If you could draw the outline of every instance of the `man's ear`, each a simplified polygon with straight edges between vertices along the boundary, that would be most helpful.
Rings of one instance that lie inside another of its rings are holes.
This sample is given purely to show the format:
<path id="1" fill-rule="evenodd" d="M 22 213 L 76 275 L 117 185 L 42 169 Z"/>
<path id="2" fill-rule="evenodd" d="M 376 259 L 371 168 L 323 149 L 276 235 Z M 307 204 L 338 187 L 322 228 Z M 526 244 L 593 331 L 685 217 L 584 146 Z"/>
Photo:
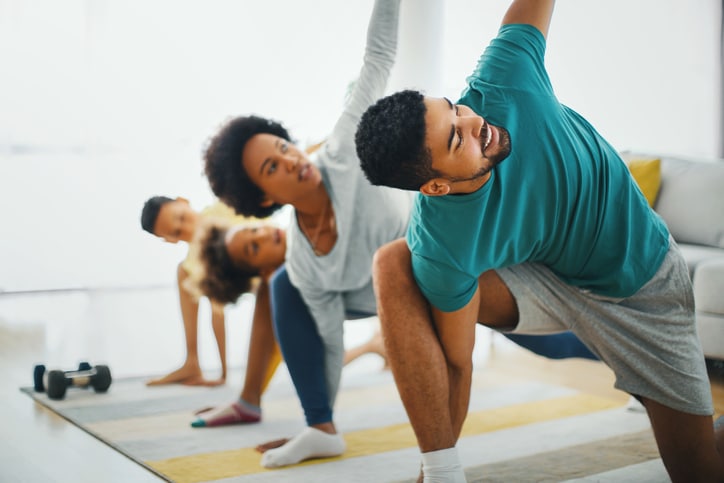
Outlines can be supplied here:
<path id="1" fill-rule="evenodd" d="M 182 197 L 178 197 L 177 196 L 176 201 L 184 202 L 182 203 L 190 204 L 190 203 L 187 198 Z"/>
<path id="2" fill-rule="evenodd" d="M 423 194 L 429 196 L 443 196 L 449 194 L 451 188 L 448 180 L 441 178 L 433 178 L 421 186 L 420 191 Z"/>

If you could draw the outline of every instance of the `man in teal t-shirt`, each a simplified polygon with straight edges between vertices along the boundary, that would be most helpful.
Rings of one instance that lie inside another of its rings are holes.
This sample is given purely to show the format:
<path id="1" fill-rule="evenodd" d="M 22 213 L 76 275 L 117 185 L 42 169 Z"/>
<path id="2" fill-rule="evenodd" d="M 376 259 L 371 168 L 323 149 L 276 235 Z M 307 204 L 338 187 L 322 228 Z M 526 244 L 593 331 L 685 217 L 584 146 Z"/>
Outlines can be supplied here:
<path id="1" fill-rule="evenodd" d="M 478 275 L 488 270 L 528 262 L 539 262 L 546 265 L 565 282 L 605 295 L 623 297 L 631 295 L 654 275 L 668 250 L 668 230 L 658 216 L 654 216 L 615 150 L 579 115 L 559 103 L 555 97 L 543 65 L 545 40 L 537 29 L 529 25 L 505 25 L 484 53 L 466 91 L 456 105 L 457 110 L 467 106 L 493 126 L 507 126 L 503 128 L 484 129 L 492 136 L 506 129 L 511 142 L 506 160 L 489 172 L 489 179 L 475 192 L 454 196 L 419 196 L 408 230 L 408 239 L 416 280 L 431 303 L 445 311 L 457 310 L 468 302 L 476 288 Z M 433 100 L 444 111 L 452 111 L 445 100 Z M 452 144 L 459 143 L 460 136 L 452 134 Z"/>
<path id="2" fill-rule="evenodd" d="M 724 464 L 717 452 L 711 416 L 713 410 L 707 374 L 695 326 L 693 300 L 687 268 L 663 221 L 652 211 L 617 153 L 583 117 L 557 101 L 544 66 L 546 38 L 554 1 L 513 1 L 498 35 L 483 53 L 463 95 L 456 104 L 445 98 L 430 98 L 412 90 L 383 98 L 363 115 L 355 139 L 363 170 L 372 183 L 419 191 L 405 241 L 396 241 L 378 251 L 374 267 L 378 305 L 391 366 L 421 449 L 425 482 L 446 474 L 444 481 L 465 481 L 454 449 L 468 408 L 475 323 L 518 333 L 546 333 L 570 329 L 615 371 L 617 387 L 639 398 L 647 408 L 664 462 L 673 481 L 718 481 L 724 478 Z M 720 447 L 724 447 L 724 434 L 717 432 Z"/>

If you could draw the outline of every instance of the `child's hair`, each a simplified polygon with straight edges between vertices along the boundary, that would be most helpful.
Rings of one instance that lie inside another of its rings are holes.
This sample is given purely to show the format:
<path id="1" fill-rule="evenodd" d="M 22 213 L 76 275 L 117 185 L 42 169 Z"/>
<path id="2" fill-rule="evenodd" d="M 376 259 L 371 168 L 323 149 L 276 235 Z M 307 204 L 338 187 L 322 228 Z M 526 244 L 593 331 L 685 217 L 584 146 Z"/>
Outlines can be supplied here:
<path id="1" fill-rule="evenodd" d="M 235 303 L 243 293 L 251 292 L 260 273 L 258 269 L 234 262 L 231 258 L 227 249 L 225 239 L 230 226 L 228 222 L 217 219 L 204 220 L 198 232 L 198 256 L 203 268 L 197 280 L 190 281 L 192 287 L 188 287 L 192 292 L 196 291 L 217 302 L 224 304 Z"/>
<path id="2" fill-rule="evenodd" d="M 171 198 L 164 196 L 153 196 L 146 201 L 142 209 L 141 218 L 141 225 L 144 230 L 155 235 L 154 228 L 160 211 L 163 205 L 174 200 Z"/>

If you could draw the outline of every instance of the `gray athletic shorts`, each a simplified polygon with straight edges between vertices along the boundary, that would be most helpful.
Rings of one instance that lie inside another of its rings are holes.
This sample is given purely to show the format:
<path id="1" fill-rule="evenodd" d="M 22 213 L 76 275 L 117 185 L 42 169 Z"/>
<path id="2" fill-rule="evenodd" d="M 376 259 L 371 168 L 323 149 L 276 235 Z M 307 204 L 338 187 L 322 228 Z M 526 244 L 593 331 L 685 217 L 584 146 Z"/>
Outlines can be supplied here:
<path id="1" fill-rule="evenodd" d="M 623 298 L 601 296 L 563 282 L 544 266 L 533 262 L 496 270 L 516 299 L 519 312 L 519 323 L 513 333 L 542 334 L 571 330 L 602 360 L 614 371 L 616 378 L 615 387 L 634 395 L 645 397 L 682 412 L 699 415 L 713 415 L 712 395 L 700 342 L 696 329 L 693 294 L 686 264 L 675 242 L 671 239 L 668 254 L 654 277 L 632 296 Z"/>

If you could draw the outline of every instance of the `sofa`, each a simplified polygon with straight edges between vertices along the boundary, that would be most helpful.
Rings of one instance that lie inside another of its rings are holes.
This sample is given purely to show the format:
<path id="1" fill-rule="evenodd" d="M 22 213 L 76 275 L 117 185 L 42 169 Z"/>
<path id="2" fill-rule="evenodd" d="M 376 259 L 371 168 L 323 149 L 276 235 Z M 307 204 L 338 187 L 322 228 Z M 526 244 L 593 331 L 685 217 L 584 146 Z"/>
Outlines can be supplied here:
<path id="1" fill-rule="evenodd" d="M 696 309 L 697 327 L 706 359 L 724 361 L 724 159 L 704 160 L 674 156 L 633 153 L 621 153 L 634 177 L 654 209 L 665 221 L 678 244 L 687 262 L 692 280 Z"/>

